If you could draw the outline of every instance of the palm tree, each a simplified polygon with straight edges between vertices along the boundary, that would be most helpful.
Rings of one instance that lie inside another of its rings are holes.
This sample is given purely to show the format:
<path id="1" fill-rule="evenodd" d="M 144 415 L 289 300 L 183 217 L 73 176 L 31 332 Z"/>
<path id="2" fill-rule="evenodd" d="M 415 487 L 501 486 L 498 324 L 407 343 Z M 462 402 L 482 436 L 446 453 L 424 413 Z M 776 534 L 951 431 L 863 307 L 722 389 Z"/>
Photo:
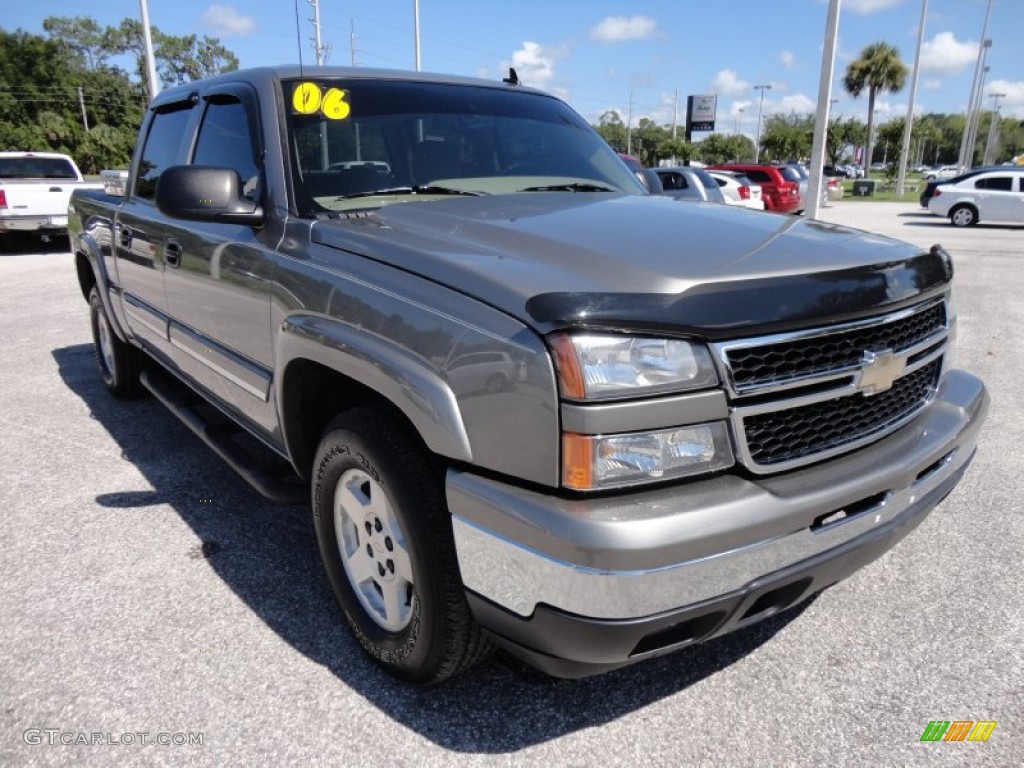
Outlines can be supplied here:
<path id="1" fill-rule="evenodd" d="M 864 165 L 865 175 L 871 167 L 874 139 L 874 110 L 876 94 L 880 92 L 899 92 L 904 86 L 907 75 L 907 69 L 900 59 L 898 50 L 888 43 L 876 42 L 863 48 L 859 58 L 849 63 L 844 79 L 844 89 L 856 99 L 866 88 L 868 95 L 867 144 L 865 150 Z"/>

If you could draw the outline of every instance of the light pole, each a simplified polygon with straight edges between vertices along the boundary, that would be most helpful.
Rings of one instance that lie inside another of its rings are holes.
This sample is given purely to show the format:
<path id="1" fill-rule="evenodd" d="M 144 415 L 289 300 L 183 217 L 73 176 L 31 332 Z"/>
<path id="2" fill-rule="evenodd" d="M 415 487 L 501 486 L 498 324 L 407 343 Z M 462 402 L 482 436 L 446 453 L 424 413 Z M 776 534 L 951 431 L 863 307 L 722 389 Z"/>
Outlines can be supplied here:
<path id="1" fill-rule="evenodd" d="M 745 110 L 745 107 L 738 107 L 736 113 L 734 123 L 734 134 L 738 134 L 739 130 L 738 128 L 740 121 L 740 117 Z"/>
<path id="2" fill-rule="evenodd" d="M 754 90 L 760 90 L 761 92 L 759 106 L 757 126 L 755 146 L 755 163 L 759 162 L 760 141 L 761 129 L 761 122 L 763 109 L 764 91 L 772 88 L 771 84 L 766 84 L 762 85 L 757 85 L 753 86 Z"/>
<path id="3" fill-rule="evenodd" d="M 991 157 L 992 145 L 998 132 L 999 126 L 999 115 L 998 100 L 1007 96 L 1005 93 L 989 93 L 988 96 L 994 100 L 989 129 L 983 161 L 983 165 L 989 165 L 993 163 L 993 158 Z"/>

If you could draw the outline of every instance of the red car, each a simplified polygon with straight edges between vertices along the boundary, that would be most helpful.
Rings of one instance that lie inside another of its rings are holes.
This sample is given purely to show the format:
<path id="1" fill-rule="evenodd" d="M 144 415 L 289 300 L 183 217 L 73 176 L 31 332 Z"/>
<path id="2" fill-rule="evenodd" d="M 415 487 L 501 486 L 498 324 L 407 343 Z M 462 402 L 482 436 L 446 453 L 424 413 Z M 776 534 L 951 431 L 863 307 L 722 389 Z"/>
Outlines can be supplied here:
<path id="1" fill-rule="evenodd" d="M 741 172 L 761 187 L 765 210 L 784 213 L 794 212 L 800 208 L 800 177 L 794 169 L 784 165 L 754 164 L 733 163 L 707 166 L 707 170 L 719 170 Z"/>

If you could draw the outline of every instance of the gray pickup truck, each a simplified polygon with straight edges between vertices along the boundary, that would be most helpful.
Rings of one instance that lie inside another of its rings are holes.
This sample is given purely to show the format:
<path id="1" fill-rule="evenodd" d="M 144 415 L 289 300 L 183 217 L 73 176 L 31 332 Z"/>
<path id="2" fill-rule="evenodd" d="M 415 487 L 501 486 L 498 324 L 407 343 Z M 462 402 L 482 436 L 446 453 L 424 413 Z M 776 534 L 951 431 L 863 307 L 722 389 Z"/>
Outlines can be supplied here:
<path id="1" fill-rule="evenodd" d="M 118 397 L 151 391 L 264 495 L 281 503 L 310 504 L 326 576 L 356 639 L 383 667 L 411 682 L 435 682 L 465 669 L 497 645 L 556 676 L 585 676 L 682 648 L 775 615 L 853 573 L 895 545 L 953 489 L 972 459 L 989 400 L 982 382 L 948 363 L 956 325 L 949 254 L 813 220 L 648 195 L 613 150 L 564 102 L 516 83 L 358 69 L 280 67 L 237 72 L 165 91 L 152 103 L 142 126 L 125 193 L 75 192 L 69 209 L 77 276 L 90 308 L 99 370 L 106 387 Z"/>

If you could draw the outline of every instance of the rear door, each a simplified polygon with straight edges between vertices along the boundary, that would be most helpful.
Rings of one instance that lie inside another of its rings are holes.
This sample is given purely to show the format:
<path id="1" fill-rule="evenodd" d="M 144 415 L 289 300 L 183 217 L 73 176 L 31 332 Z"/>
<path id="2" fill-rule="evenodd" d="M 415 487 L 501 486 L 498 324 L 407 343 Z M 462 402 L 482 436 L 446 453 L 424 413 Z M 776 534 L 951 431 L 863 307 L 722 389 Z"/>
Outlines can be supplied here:
<path id="1" fill-rule="evenodd" d="M 170 350 L 169 331 L 164 276 L 167 265 L 167 247 L 178 227 L 178 223 L 161 214 L 154 202 L 157 181 L 165 168 L 184 162 L 188 152 L 195 114 L 193 98 L 159 106 L 150 117 L 133 184 L 119 210 L 114 231 L 114 242 L 118 276 L 127 323 L 132 332 L 145 346 L 167 358 Z"/>
<path id="2" fill-rule="evenodd" d="M 980 176 L 975 180 L 974 185 L 978 204 L 980 220 L 1009 221 L 1014 220 L 1015 215 L 1021 215 L 1016 210 L 1020 194 L 1014 192 L 1015 186 L 1019 191 L 1019 184 L 1015 184 L 1018 180 L 1009 174 L 997 173 L 991 173 Z"/>

